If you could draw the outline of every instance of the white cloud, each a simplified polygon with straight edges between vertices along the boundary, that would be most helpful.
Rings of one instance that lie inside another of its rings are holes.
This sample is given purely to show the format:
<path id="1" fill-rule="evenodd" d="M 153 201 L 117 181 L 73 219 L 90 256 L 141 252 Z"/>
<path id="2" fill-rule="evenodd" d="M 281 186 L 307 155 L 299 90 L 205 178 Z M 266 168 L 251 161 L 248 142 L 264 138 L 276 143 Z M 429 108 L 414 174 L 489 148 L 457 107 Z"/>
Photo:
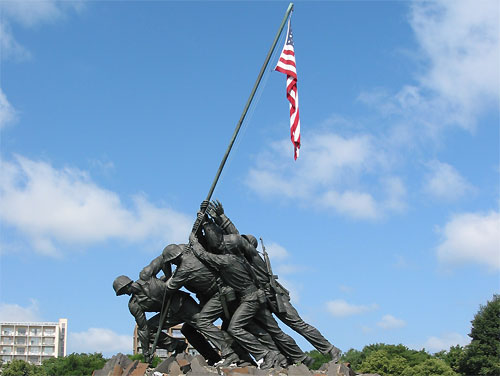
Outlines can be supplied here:
<path id="1" fill-rule="evenodd" d="M 23 322 L 42 321 L 40 317 L 38 304 L 36 300 L 31 300 L 31 304 L 27 307 L 23 307 L 17 304 L 0 303 L 0 321 L 7 322 Z"/>
<path id="2" fill-rule="evenodd" d="M 131 354 L 133 351 L 133 337 L 129 335 L 118 334 L 109 329 L 99 328 L 91 328 L 86 331 L 80 332 L 75 332 L 69 331 L 68 344 L 69 352 L 84 353 L 102 352 L 105 357 L 119 352 Z"/>
<path id="3" fill-rule="evenodd" d="M 12 105 L 10 104 L 1 88 L 0 89 L 0 129 L 2 129 L 16 120 L 16 112 Z M 2 40 L 2 35 L 0 34 L 0 40 Z M 0 27 L 0 33 L 2 32 L 1 29 L 1 24 Z"/>
<path id="4" fill-rule="evenodd" d="M 389 314 L 387 314 L 382 317 L 381 321 L 377 322 L 378 326 L 384 329 L 394 329 L 401 328 L 405 326 L 406 326 L 406 322 L 404 320 L 400 319 L 397 318 Z"/>
<path id="5" fill-rule="evenodd" d="M 450 201 L 455 200 L 475 190 L 451 165 L 434 160 L 428 164 L 429 172 L 424 183 L 424 191 L 428 194 L 442 200 Z"/>
<path id="6" fill-rule="evenodd" d="M 403 85 L 395 94 L 385 89 L 376 89 L 361 93 L 358 98 L 362 102 L 374 107 L 385 117 L 390 118 L 392 122 L 397 119 L 393 125 L 391 141 L 405 145 L 421 144 L 428 148 L 429 140 L 439 140 L 440 133 L 445 127 L 457 126 L 470 130 L 474 129 L 477 117 L 484 111 L 490 108 L 496 108 L 499 97 L 499 83 L 500 70 L 498 65 L 500 50 L 500 34 L 498 18 L 499 2 L 494 0 L 481 0 L 480 3 L 467 0 L 438 0 L 430 2 L 414 1 L 410 8 L 409 21 L 418 44 L 417 57 L 420 65 L 419 74 L 415 77 L 416 83 Z"/>
<path id="7" fill-rule="evenodd" d="M 269 255 L 270 259 L 278 261 L 281 261 L 287 258 L 288 258 L 289 254 L 287 250 L 282 246 L 278 244 L 273 242 L 266 246 L 266 251 Z"/>
<path id="8" fill-rule="evenodd" d="M 414 2 L 411 9 L 410 22 L 422 52 L 426 58 L 428 69 L 419 77 L 421 88 L 431 90 L 443 103 L 448 113 L 462 126 L 469 127 L 474 116 L 487 105 L 496 105 L 499 92 L 498 82 L 499 78 L 499 41 L 500 35 L 498 18 L 499 4 L 496 0 L 475 2 L 464 0 L 449 1 L 441 0 L 432 2 Z"/>
<path id="9" fill-rule="evenodd" d="M 475 263 L 487 265 L 490 269 L 500 269 L 500 213 L 493 211 L 487 214 L 475 213 L 465 213 L 454 216 L 445 226 L 442 231 L 444 238 L 442 242 L 437 248 L 437 253 L 438 259 L 442 262 L 450 264 L 456 264 Z"/>
<path id="10" fill-rule="evenodd" d="M 357 305 L 351 304 L 341 299 L 331 301 L 327 302 L 327 309 L 333 316 L 338 317 L 345 317 L 363 313 L 375 310 L 378 308 L 378 304 L 364 305 Z"/>
<path id="11" fill-rule="evenodd" d="M 15 0 L 13 1 L 5 1 L 2 5 L 3 16 L 26 27 L 31 27 L 36 26 L 42 23 L 49 23 L 57 20 L 65 16 L 66 13 L 72 11 L 79 11 L 83 9 L 84 5 L 84 0 L 66 1 L 54 0 L 32 1 Z"/>
<path id="12" fill-rule="evenodd" d="M 1 54 L 0 59 L 5 59 L 24 60 L 30 58 L 30 52 L 18 43 L 11 31 L 10 23 L 16 23 L 27 28 L 31 28 L 44 23 L 49 23 L 64 18 L 67 13 L 73 11 L 81 11 L 84 7 L 84 0 L 78 0 L 67 1 L 53 0 L 33 1 L 15 0 L 10 1 L 2 1 L 0 4 L 0 11 L 2 15 L 0 22 L 0 40 Z"/>
<path id="13" fill-rule="evenodd" d="M 287 263 L 288 264 L 282 264 L 278 265 L 275 269 L 273 266 L 273 272 L 278 274 L 279 275 L 287 275 L 294 274 L 307 270 L 306 266 Z"/>
<path id="14" fill-rule="evenodd" d="M 327 191 L 324 195 L 321 201 L 327 206 L 333 208 L 340 213 L 348 215 L 349 217 L 365 219 L 372 219 L 378 217 L 376 202 L 370 194 L 361 192 L 347 191 L 340 194 L 334 191 Z"/>
<path id="15" fill-rule="evenodd" d="M 449 350 L 450 347 L 458 345 L 463 346 L 467 345 L 471 341 L 466 337 L 457 333 L 446 333 L 439 337 L 433 336 L 429 337 L 425 343 L 422 347 L 429 351 L 433 352 L 437 352 L 443 350 Z"/>
<path id="16" fill-rule="evenodd" d="M 290 161 L 290 142 L 286 140 L 272 143 L 268 149 L 260 155 L 255 166 L 250 169 L 246 181 L 247 185 L 259 195 L 268 197 L 273 196 L 283 199 L 298 199 L 301 204 L 325 210 L 332 209 L 339 214 L 358 219 L 374 219 L 382 216 L 389 211 L 399 211 L 405 207 L 404 200 L 406 191 L 403 182 L 397 177 L 392 176 L 379 179 L 376 184 L 367 183 L 375 192 L 367 192 L 364 180 L 374 179 L 375 174 L 384 175 L 387 164 L 386 154 L 374 138 L 364 134 L 348 137 L 344 137 L 328 131 L 323 131 L 309 135 L 308 142 L 302 145 L 300 159 L 292 165 Z"/>
<path id="17" fill-rule="evenodd" d="M 2 210 L 0 215 L 5 224 L 15 227 L 30 239 L 36 251 L 50 255 L 58 255 L 56 243 L 75 244 L 90 244 L 111 239 L 119 239 L 134 242 L 153 240 L 161 244 L 185 241 L 190 230 L 191 222 L 188 216 L 165 207 L 156 207 L 141 195 L 134 196 L 132 208 L 126 207 L 118 195 L 95 184 L 86 172 L 73 168 L 56 169 L 46 162 L 34 161 L 18 155 L 14 161 L 2 161 L 0 189 L 0 198 L 2 202 Z"/>
<path id="18" fill-rule="evenodd" d="M 0 19 L 0 60 L 8 60 L 10 59 L 20 61 L 26 60 L 30 58 L 32 54 L 21 45 L 17 42 L 12 33 L 10 25 L 4 21 Z M 6 2 L 2 2 L 1 4 Z"/>
<path id="19" fill-rule="evenodd" d="M 345 293 L 350 293 L 354 291 L 354 288 L 350 286 L 346 285 L 342 285 L 344 284 L 340 285 L 339 286 L 339 290 Z"/>

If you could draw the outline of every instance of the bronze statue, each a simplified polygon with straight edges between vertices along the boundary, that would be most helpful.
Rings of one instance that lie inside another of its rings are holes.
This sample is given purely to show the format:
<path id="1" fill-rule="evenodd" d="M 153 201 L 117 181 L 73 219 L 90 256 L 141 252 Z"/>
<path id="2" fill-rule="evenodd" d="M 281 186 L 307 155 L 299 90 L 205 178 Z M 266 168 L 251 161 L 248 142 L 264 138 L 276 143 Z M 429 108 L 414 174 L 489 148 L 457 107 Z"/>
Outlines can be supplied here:
<path id="1" fill-rule="evenodd" d="M 243 247 L 244 255 L 247 260 L 251 265 L 260 283 L 264 288 L 269 306 L 272 311 L 282 322 L 301 335 L 309 342 L 320 352 L 325 355 L 329 354 L 336 363 L 340 357 L 340 350 L 329 342 L 317 329 L 303 320 L 290 302 L 289 291 L 276 281 L 277 277 L 273 274 L 268 256 L 263 243 L 262 244 L 263 252 L 265 260 L 262 259 L 257 250 L 257 239 L 252 235 L 241 235 L 248 240 L 252 247 Z M 238 230 L 232 222 L 225 214 L 222 204 L 218 201 L 214 201 L 210 206 L 209 213 L 220 226 L 228 234 L 239 234 Z"/>
<path id="2" fill-rule="evenodd" d="M 321 353 L 331 355 L 336 363 L 341 351 L 333 345 L 315 328 L 303 320 L 291 303 L 288 291 L 277 281 L 277 277 L 272 272 L 270 261 L 263 243 L 263 259 L 257 250 L 258 242 L 254 235 L 242 235 L 224 212 L 222 204 L 218 201 L 203 201 L 187 244 L 171 244 L 164 248 L 163 253 L 140 271 L 140 279 L 134 282 L 126 276 L 118 276 L 113 283 L 116 295 L 130 294 L 129 309 L 138 324 L 138 334 L 143 353 L 148 362 L 152 359 L 155 346 L 174 352 L 185 351 L 185 341 L 169 337 L 163 330 L 183 322 L 182 331 L 187 339 L 205 358 L 209 364 L 218 364 L 223 366 L 256 364 L 252 358 L 261 362 L 260 368 L 282 367 L 299 362 L 310 366 L 313 360 L 302 351 L 292 338 L 280 329 L 273 315 L 304 337 Z M 198 304 L 188 293 L 178 290 L 183 287 L 197 296 Z M 214 321 L 219 318 L 223 320 L 222 330 L 214 325 Z M 144 312 L 157 312 L 147 321 Z M 165 274 L 161 279 L 156 276 L 161 271 Z M 172 264 L 176 267 L 172 273 Z"/>
<path id="3" fill-rule="evenodd" d="M 159 313 L 147 320 L 145 312 L 160 312 L 165 291 L 165 283 L 156 278 L 151 278 L 147 281 L 139 280 L 134 282 L 128 277 L 123 275 L 116 278 L 113 283 L 113 287 L 117 296 L 126 294 L 131 296 L 128 304 L 129 310 L 134 317 L 138 327 L 138 337 L 141 344 L 141 349 L 146 361 L 150 363 L 154 354 L 150 350 L 150 345 L 153 341 L 153 335 L 159 325 L 160 317 Z M 189 294 L 181 291 L 175 291 L 169 295 L 170 302 L 165 320 L 161 329 L 167 329 L 178 324 L 184 323 L 182 331 L 188 341 L 212 364 L 220 360 L 220 356 L 216 353 L 204 338 L 199 336 L 196 332 L 196 315 L 199 311 L 199 306 Z M 157 346 L 170 352 L 179 353 L 184 351 L 187 345 L 184 340 L 171 337 L 162 331 Z"/>

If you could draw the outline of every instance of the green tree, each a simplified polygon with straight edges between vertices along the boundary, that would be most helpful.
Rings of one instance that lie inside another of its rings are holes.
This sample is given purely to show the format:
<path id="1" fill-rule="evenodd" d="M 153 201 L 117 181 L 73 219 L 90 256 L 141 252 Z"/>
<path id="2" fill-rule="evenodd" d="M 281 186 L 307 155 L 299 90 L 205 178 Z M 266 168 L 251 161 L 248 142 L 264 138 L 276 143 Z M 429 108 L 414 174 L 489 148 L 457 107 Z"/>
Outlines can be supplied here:
<path id="1" fill-rule="evenodd" d="M 73 353 L 65 357 L 46 359 L 42 364 L 42 368 L 47 376 L 88 376 L 92 375 L 93 371 L 103 368 L 106 362 L 101 353 L 88 354 L 84 353 L 79 354 Z"/>
<path id="2" fill-rule="evenodd" d="M 465 353 L 465 348 L 459 345 L 450 347 L 449 351 L 443 350 L 435 354 L 434 353 L 435 358 L 440 359 L 444 361 L 451 367 L 454 372 L 459 372 L 459 367 Z"/>
<path id="3" fill-rule="evenodd" d="M 352 369 L 357 370 L 360 366 L 363 360 L 366 358 L 366 354 L 358 350 L 354 349 L 350 349 L 345 353 L 343 354 L 341 358 L 341 362 L 348 363 L 350 363 Z"/>
<path id="4" fill-rule="evenodd" d="M 401 376 L 458 376 L 444 360 L 436 358 L 429 358 L 418 364 L 412 367 L 407 367 L 401 374 Z"/>
<path id="5" fill-rule="evenodd" d="M 362 351 L 351 349 L 344 354 L 341 359 L 344 362 L 349 362 L 355 371 L 361 371 L 361 365 L 373 352 L 383 351 L 387 356 L 390 359 L 394 357 L 400 357 L 404 359 L 409 367 L 411 367 L 421 363 L 432 357 L 424 350 L 416 351 L 418 350 L 412 350 L 402 344 L 394 345 L 380 343 L 365 346 Z"/>
<path id="6" fill-rule="evenodd" d="M 131 355 L 126 355 L 130 358 L 128 359 L 134 360 L 132 361 L 138 360 L 141 362 L 145 363 L 145 359 L 143 355 L 144 354 L 138 353 L 137 354 Z M 154 356 L 152 362 L 151 366 L 154 368 L 156 368 L 159 363 L 161 362 L 161 358 L 157 356 Z"/>
<path id="7" fill-rule="evenodd" d="M 500 373 L 500 295 L 495 294 L 492 300 L 487 302 L 485 306 L 481 305 L 479 310 L 472 321 L 472 329 L 469 335 L 472 339 L 470 344 L 466 346 L 464 354 L 460 359 L 458 368 L 459 372 L 465 375 L 498 376 Z"/>
<path id="8" fill-rule="evenodd" d="M 407 360 L 409 366 L 413 366 L 419 364 L 427 359 L 431 358 L 431 355 L 424 350 L 416 351 L 418 350 L 412 350 L 405 346 L 401 344 L 395 345 L 391 345 L 380 343 L 366 346 L 362 349 L 364 354 L 365 352 L 367 357 L 371 352 L 382 350 L 386 352 L 390 356 L 388 357 L 398 356 L 402 357 Z"/>
<path id="9" fill-rule="evenodd" d="M 400 376 L 402 373 L 409 365 L 408 361 L 403 357 L 399 355 L 391 355 L 388 351 L 384 350 L 377 350 L 371 352 L 361 364 L 359 371 L 363 373 L 377 373 L 383 376 Z"/>
<path id="10" fill-rule="evenodd" d="M 305 353 L 314 359 L 314 363 L 310 366 L 311 369 L 316 370 L 320 368 L 322 364 L 330 362 L 332 359 L 330 355 L 324 355 L 320 353 L 320 352 L 316 350 L 313 350 Z"/>
<path id="11" fill-rule="evenodd" d="M 41 367 L 28 363 L 23 360 L 18 359 L 11 362 L 2 365 L 2 376 L 46 376 L 43 369 Z"/>

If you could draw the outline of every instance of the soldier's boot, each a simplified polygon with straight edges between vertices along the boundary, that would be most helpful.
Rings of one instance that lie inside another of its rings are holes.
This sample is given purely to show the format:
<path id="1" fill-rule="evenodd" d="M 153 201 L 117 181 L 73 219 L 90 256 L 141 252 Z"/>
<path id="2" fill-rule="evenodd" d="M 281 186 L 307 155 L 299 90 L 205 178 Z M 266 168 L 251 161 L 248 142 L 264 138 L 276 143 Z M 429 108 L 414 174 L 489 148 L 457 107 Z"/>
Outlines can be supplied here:
<path id="1" fill-rule="evenodd" d="M 314 363 L 315 360 L 311 357 L 307 355 L 306 355 L 304 359 L 301 362 L 309 368 L 311 368 Z"/>
<path id="2" fill-rule="evenodd" d="M 277 358 L 275 362 L 274 368 L 287 368 L 288 366 L 288 362 L 286 358 L 283 354 L 280 353 L 277 357 Z"/>
<path id="3" fill-rule="evenodd" d="M 239 355 L 239 360 L 236 362 L 238 367 L 253 366 L 258 366 L 248 353 L 247 353 L 242 356 L 241 354 L 237 354 Z"/>
<path id="4" fill-rule="evenodd" d="M 275 366 L 275 365 L 279 358 L 280 353 L 278 351 L 270 350 L 265 356 L 263 361 L 260 366 L 260 369 L 269 369 Z"/>
<path id="5" fill-rule="evenodd" d="M 337 363 L 339 361 L 341 353 L 341 350 L 334 346 L 333 346 L 331 350 L 327 353 L 332 357 L 332 361 L 335 363 Z"/>
<path id="6" fill-rule="evenodd" d="M 235 353 L 233 352 L 229 354 L 223 359 L 217 363 L 216 362 L 216 366 L 224 367 L 228 367 L 233 364 L 236 365 L 240 359 L 238 355 Z"/>

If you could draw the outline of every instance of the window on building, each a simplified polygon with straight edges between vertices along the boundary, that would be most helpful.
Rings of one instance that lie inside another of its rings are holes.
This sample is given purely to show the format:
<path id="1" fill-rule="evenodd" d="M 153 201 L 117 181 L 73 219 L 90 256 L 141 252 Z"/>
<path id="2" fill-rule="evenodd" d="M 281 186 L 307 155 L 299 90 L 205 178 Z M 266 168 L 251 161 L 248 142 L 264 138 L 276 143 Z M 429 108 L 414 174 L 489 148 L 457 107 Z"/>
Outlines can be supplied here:
<path id="1" fill-rule="evenodd" d="M 32 345 L 39 345 L 41 341 L 42 340 L 38 337 L 34 337 L 36 338 L 31 337 L 29 341 L 29 344 Z"/>
<path id="2" fill-rule="evenodd" d="M 53 336 L 55 333 L 55 329 L 53 328 L 44 328 L 44 332 L 43 330 L 44 335 L 49 336 Z"/>
<path id="3" fill-rule="evenodd" d="M 13 335 L 14 331 L 13 327 L 5 326 L 3 326 L 2 329 L 2 335 L 9 335 L 7 336 Z"/>
<path id="4" fill-rule="evenodd" d="M 32 354 L 40 354 L 41 350 L 42 349 L 38 346 L 31 346 L 29 349 L 29 353 Z"/>
<path id="5" fill-rule="evenodd" d="M 24 347 L 16 347 L 16 355 L 24 355 L 26 352 L 26 348 Z"/>
<path id="6" fill-rule="evenodd" d="M 156 352 L 156 356 L 160 357 L 161 358 L 167 358 L 168 356 L 168 351 L 164 349 L 157 349 Z"/>
<path id="7" fill-rule="evenodd" d="M 41 327 L 30 327 L 30 328 L 29 332 L 31 336 L 41 336 L 42 332 L 42 331 Z"/>
<path id="8" fill-rule="evenodd" d="M 44 337 L 43 340 L 43 345 L 53 345 L 55 343 L 55 339 L 52 337 L 46 338 L 48 337 Z"/>
<path id="9" fill-rule="evenodd" d="M 181 332 L 181 330 L 177 329 L 172 329 L 172 337 L 179 338 L 183 338 L 184 336 Z"/>
<path id="10" fill-rule="evenodd" d="M 10 362 L 12 359 L 12 357 L 8 355 L 3 355 L 2 357 L 2 361 L 5 362 Z"/>
<path id="11" fill-rule="evenodd" d="M 26 342 L 26 337 L 16 337 L 15 340 L 15 344 L 18 345 L 25 345 L 27 341 Z"/>
<path id="12" fill-rule="evenodd" d="M 12 347 L 8 346 L 4 346 L 2 349 L 2 354 L 11 354 L 12 352 Z"/>
<path id="13" fill-rule="evenodd" d="M 13 338 L 11 337 L 3 337 L 2 339 L 2 343 L 8 345 L 12 344 L 13 342 Z"/>
<path id="14" fill-rule="evenodd" d="M 32 363 L 33 364 L 40 364 L 40 361 L 38 356 L 29 356 L 28 358 L 28 362 Z"/>
<path id="15" fill-rule="evenodd" d="M 26 335 L 27 333 L 27 328 L 25 327 L 18 327 L 17 330 L 17 335 Z"/>
<path id="16" fill-rule="evenodd" d="M 52 355 L 54 352 L 54 347 L 52 346 L 47 346 L 43 347 L 43 354 L 46 355 Z"/>

